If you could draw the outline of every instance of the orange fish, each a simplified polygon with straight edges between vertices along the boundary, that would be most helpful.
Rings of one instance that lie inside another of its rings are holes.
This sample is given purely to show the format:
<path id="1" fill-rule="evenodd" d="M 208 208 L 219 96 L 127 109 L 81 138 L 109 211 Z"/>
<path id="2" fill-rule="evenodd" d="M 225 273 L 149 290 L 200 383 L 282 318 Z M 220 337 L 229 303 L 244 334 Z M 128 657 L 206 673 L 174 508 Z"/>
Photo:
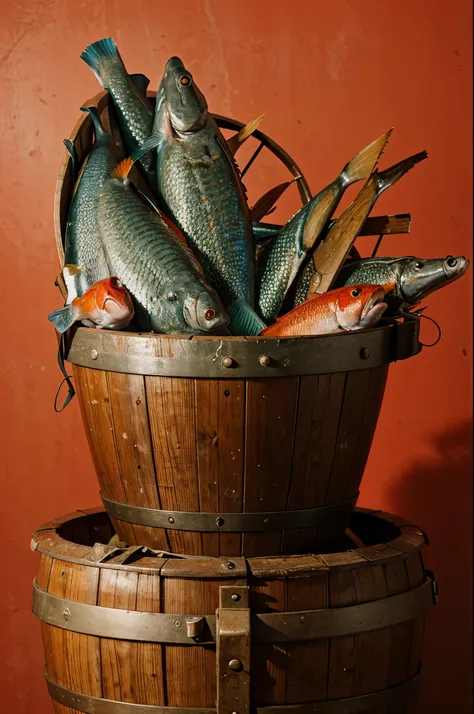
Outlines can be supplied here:
<path id="1" fill-rule="evenodd" d="M 282 317 L 277 319 L 275 323 L 263 330 L 259 335 L 269 337 L 319 335 L 364 329 L 375 326 L 388 306 L 384 301 L 385 291 L 383 287 L 365 284 L 334 289 L 323 294 L 315 294 Z"/>
<path id="2" fill-rule="evenodd" d="M 90 287 L 81 297 L 77 297 L 68 305 L 51 313 L 47 318 L 54 324 L 57 331 L 63 333 L 75 322 L 81 320 L 83 325 L 100 329 L 106 328 L 111 329 L 122 329 L 128 326 L 134 314 L 134 308 L 130 295 L 117 277 L 113 276 L 99 281 Z"/>

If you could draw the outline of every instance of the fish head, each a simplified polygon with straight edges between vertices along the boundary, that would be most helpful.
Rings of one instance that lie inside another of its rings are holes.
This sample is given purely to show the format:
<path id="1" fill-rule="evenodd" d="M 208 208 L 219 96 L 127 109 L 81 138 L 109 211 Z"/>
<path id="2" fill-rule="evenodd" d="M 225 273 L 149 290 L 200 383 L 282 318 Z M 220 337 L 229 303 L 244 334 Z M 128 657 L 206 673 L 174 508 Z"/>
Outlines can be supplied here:
<path id="1" fill-rule="evenodd" d="M 160 88 L 166 101 L 168 118 L 174 131 L 180 133 L 195 132 L 202 128 L 206 122 L 208 113 L 207 103 L 203 95 L 195 84 L 192 76 L 178 57 L 173 57 L 167 61 Z"/>
<path id="2" fill-rule="evenodd" d="M 124 326 L 130 322 L 134 314 L 134 306 L 130 295 L 117 276 L 113 276 L 99 282 L 102 284 L 97 295 L 97 303 L 98 307 L 107 313 L 114 324 L 120 324 Z"/>
<path id="3" fill-rule="evenodd" d="M 375 285 L 353 285 L 337 290 L 338 294 L 335 301 L 335 312 L 340 329 L 349 331 L 368 328 L 376 325 L 387 308 L 385 300 L 385 291 L 383 287 Z"/>
<path id="4" fill-rule="evenodd" d="M 461 277 L 466 271 L 470 262 L 463 256 L 454 257 L 449 255 L 444 258 L 426 259 L 411 257 L 405 260 L 400 278 L 400 293 L 403 300 L 410 304 L 414 304 L 425 298 L 429 294 Z"/>
<path id="5" fill-rule="evenodd" d="M 229 324 L 230 320 L 219 299 L 213 291 L 208 290 L 200 292 L 197 296 L 193 295 L 188 295 L 184 302 L 183 313 L 188 324 L 193 329 L 208 332 L 212 332 L 218 329 L 225 327 Z"/>

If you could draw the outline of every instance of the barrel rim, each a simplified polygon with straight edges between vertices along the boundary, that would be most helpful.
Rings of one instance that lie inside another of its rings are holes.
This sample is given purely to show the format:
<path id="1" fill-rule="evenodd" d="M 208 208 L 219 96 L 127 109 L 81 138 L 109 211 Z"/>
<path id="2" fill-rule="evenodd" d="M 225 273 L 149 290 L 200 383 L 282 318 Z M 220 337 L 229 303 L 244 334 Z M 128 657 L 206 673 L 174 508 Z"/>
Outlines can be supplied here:
<path id="1" fill-rule="evenodd" d="M 419 338 L 419 315 L 405 315 L 402 321 L 392 320 L 370 329 L 328 335 L 280 338 L 195 336 L 191 335 L 163 335 L 152 333 L 134 333 L 73 326 L 66 335 L 64 350 L 65 359 L 76 366 L 121 373 L 189 378 L 226 379 L 267 378 L 327 374 L 368 369 L 406 359 L 419 353 L 422 348 Z"/>
<path id="2" fill-rule="evenodd" d="M 86 565 L 90 567 L 116 569 L 175 578 L 240 578 L 248 574 L 257 577 L 264 576 L 270 579 L 305 577 L 309 574 L 329 570 L 374 566 L 400 559 L 405 559 L 415 552 L 419 552 L 427 543 L 427 538 L 419 527 L 402 518 L 387 512 L 356 507 L 353 515 L 379 519 L 394 526 L 399 530 L 399 535 L 386 543 L 327 554 L 283 555 L 245 558 L 241 557 L 183 556 L 179 554 L 160 552 L 146 548 L 144 553 L 145 565 L 133 560 L 138 551 L 137 546 L 128 546 L 120 550 L 122 563 L 130 556 L 132 560 L 131 565 L 91 560 L 93 546 L 84 546 L 66 539 L 58 532 L 66 523 L 82 518 L 109 518 L 102 508 L 85 509 L 66 514 L 42 525 L 32 534 L 31 549 L 56 560 Z"/>

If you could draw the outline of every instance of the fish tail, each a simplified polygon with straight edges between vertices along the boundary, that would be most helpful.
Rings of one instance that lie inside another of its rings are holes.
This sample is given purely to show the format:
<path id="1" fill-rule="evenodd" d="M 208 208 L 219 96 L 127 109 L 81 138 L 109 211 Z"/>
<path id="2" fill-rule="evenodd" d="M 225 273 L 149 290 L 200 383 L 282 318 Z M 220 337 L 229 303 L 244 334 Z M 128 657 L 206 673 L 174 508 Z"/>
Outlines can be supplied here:
<path id="1" fill-rule="evenodd" d="M 112 38 L 106 38 L 93 43 L 82 52 L 81 57 L 93 71 L 102 87 L 106 88 L 105 81 L 104 70 L 107 65 L 118 65 L 126 72 L 124 65 L 115 42 Z"/>
<path id="2" fill-rule="evenodd" d="M 59 333 L 63 333 L 74 323 L 75 319 L 75 311 L 74 307 L 70 304 L 49 314 L 48 316 L 48 320 L 53 323 L 56 329 Z"/>
<path id="3" fill-rule="evenodd" d="M 368 178 L 372 172 L 380 157 L 389 139 L 393 129 L 390 129 L 383 135 L 371 143 L 354 156 L 344 168 L 341 173 L 340 179 L 345 187 L 359 180 Z"/>
<path id="4" fill-rule="evenodd" d="M 162 134 L 159 132 L 155 132 L 141 145 L 139 149 L 132 153 L 130 158 L 135 162 L 142 158 L 142 156 L 146 154 L 152 150 L 158 147 L 161 142 L 163 138 Z"/>
<path id="5" fill-rule="evenodd" d="M 403 160 L 383 171 L 378 173 L 377 180 L 377 195 L 379 195 L 388 188 L 394 184 L 417 164 L 426 159 L 428 155 L 426 151 L 422 151 Z"/>
<path id="6" fill-rule="evenodd" d="M 229 328 L 232 335 L 243 336 L 254 336 L 260 334 L 261 330 L 267 326 L 257 314 L 250 305 L 242 300 L 235 300 L 227 310 L 231 319 Z"/>
<path id="7" fill-rule="evenodd" d="M 101 119 L 99 109 L 95 106 L 82 106 L 80 111 L 88 112 L 92 120 L 94 128 L 96 139 L 102 137 L 107 134 L 103 127 Z"/>

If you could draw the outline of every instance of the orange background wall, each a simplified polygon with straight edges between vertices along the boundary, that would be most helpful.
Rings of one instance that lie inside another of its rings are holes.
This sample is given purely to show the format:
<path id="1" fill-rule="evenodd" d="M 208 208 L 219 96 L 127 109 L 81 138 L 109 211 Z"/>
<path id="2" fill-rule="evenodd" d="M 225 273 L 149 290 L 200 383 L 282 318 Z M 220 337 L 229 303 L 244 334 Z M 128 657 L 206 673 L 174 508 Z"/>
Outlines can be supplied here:
<path id="1" fill-rule="evenodd" d="M 471 116 L 471 0 L 341 0 L 337 2 L 265 0 L 116 1 L 4 0 L 0 6 L 0 215 L 2 344 L 0 370 L 1 389 L 2 553 L 0 697 L 2 711 L 17 714 L 53 712 L 42 679 L 43 660 L 39 624 L 30 613 L 31 585 L 39 560 L 28 548 L 33 529 L 56 515 L 100 503 L 76 401 L 61 415 L 53 413 L 52 402 L 59 380 L 55 336 L 45 316 L 62 303 L 53 282 L 59 269 L 53 240 L 52 206 L 57 171 L 63 151 L 62 139 L 70 134 L 83 101 L 98 91 L 96 79 L 78 56 L 87 44 L 102 37 L 114 36 L 130 72 L 146 72 L 155 89 L 166 58 L 178 53 L 189 66 L 213 110 L 246 121 L 266 112 L 263 129 L 284 146 L 303 168 L 314 193 L 334 178 L 350 156 L 392 126 L 396 128 L 380 164 L 383 168 L 425 147 L 431 156 L 379 200 L 375 212 L 412 212 L 412 234 L 385 238 L 382 253 L 429 257 L 464 254 L 471 258 L 472 155 Z M 440 604 L 428 617 L 420 714 L 470 711 L 471 551 L 471 274 L 428 299 L 429 313 L 442 326 L 442 342 L 413 359 L 393 366 L 359 504 L 392 511 L 422 526 L 432 538 L 425 560 L 439 580 Z M 253 197 L 286 177 L 270 160 L 264 160 L 247 183 Z M 283 201 L 274 217 L 284 220 L 297 208 L 296 190 Z M 435 332 L 432 324 L 423 324 L 423 339 L 431 342 Z M 363 239 L 362 251 L 370 251 L 374 239 Z"/>

